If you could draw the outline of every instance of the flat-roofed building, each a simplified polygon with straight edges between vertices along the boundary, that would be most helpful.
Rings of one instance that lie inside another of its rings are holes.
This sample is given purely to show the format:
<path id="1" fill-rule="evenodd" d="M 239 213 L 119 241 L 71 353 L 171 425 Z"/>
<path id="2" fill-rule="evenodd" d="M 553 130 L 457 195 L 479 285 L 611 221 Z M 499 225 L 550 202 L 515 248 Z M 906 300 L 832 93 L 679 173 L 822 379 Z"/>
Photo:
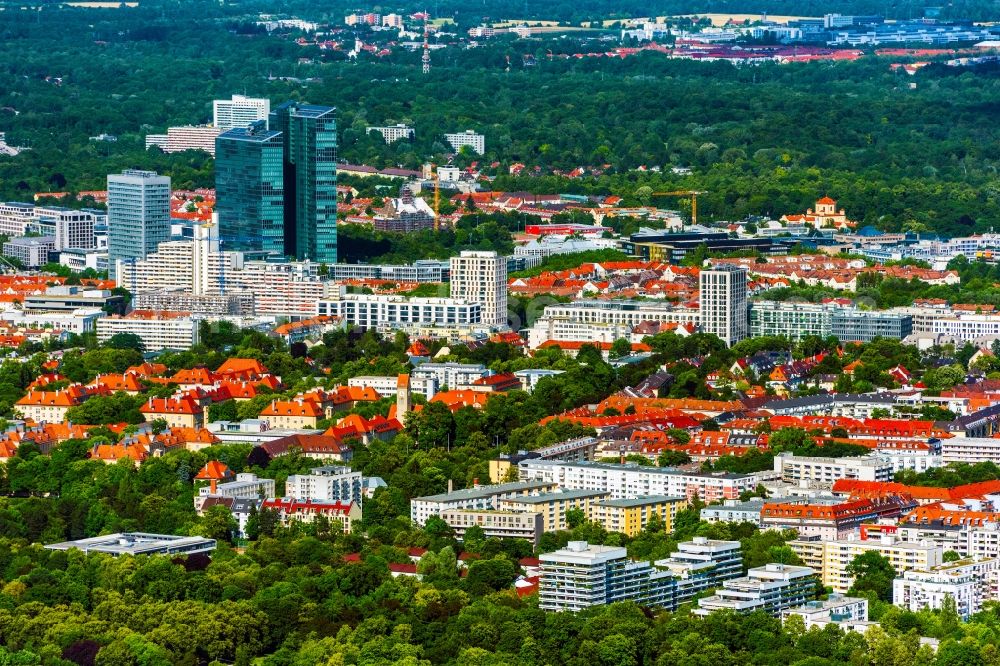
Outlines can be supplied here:
<path id="1" fill-rule="evenodd" d="M 927 569 L 943 564 L 943 548 L 939 545 L 935 544 L 899 541 L 889 536 L 878 539 L 868 540 L 847 539 L 843 540 L 793 540 L 788 544 L 805 563 L 817 569 L 823 584 L 842 594 L 846 593 L 853 584 L 854 580 L 847 572 L 847 568 L 856 557 L 867 552 L 874 551 L 887 558 L 898 573 L 914 569 Z"/>
<path id="2" fill-rule="evenodd" d="M 745 577 L 725 581 L 722 588 L 713 595 L 698 600 L 698 608 L 692 612 L 697 615 L 704 616 L 719 610 L 730 610 L 742 614 L 761 610 L 773 616 L 779 616 L 783 610 L 802 605 L 815 598 L 816 571 L 808 567 L 772 563 L 764 566 L 750 569 Z"/>
<path id="3" fill-rule="evenodd" d="M 542 513 L 534 512 L 495 510 L 449 509 L 442 512 L 441 517 L 454 531 L 457 538 L 463 539 L 467 529 L 473 526 L 481 528 L 486 537 L 505 538 L 521 538 L 532 542 L 533 546 L 537 548 L 544 530 Z"/>
<path id="4" fill-rule="evenodd" d="M 157 554 L 174 555 L 212 552 L 218 543 L 213 539 L 198 537 L 181 536 L 136 532 L 130 533 L 118 533 L 78 540 L 45 545 L 48 550 L 64 550 L 76 549 L 86 553 L 94 552 L 110 554 L 115 557 L 123 555 L 152 555 Z"/>
<path id="5" fill-rule="evenodd" d="M 547 532 L 565 530 L 569 527 L 566 516 L 567 511 L 580 510 L 588 520 L 595 514 L 594 503 L 608 497 L 606 492 L 587 490 L 557 490 L 555 491 L 506 499 L 499 499 L 496 503 L 496 509 L 517 512 L 537 512 L 543 516 L 543 530 Z"/>
<path id="6" fill-rule="evenodd" d="M 607 531 L 623 533 L 631 538 L 638 535 L 649 523 L 654 516 L 659 519 L 665 531 L 669 532 L 673 530 L 674 520 L 678 512 L 689 504 L 687 498 L 659 495 L 620 499 L 606 499 L 595 502 L 593 508 L 595 519 L 602 523 Z"/>
<path id="7" fill-rule="evenodd" d="M 835 593 L 824 600 L 818 600 L 810 601 L 803 605 L 784 610 L 781 614 L 782 622 L 793 616 L 802 617 L 807 630 L 815 626 L 822 627 L 832 622 L 844 622 L 855 623 L 868 621 L 868 612 L 869 602 L 867 598 L 845 596 Z"/>
<path id="8" fill-rule="evenodd" d="M 893 605 L 915 612 L 925 609 L 940 610 L 949 596 L 954 602 L 959 616 L 965 621 L 982 610 L 984 602 L 997 599 L 997 587 L 1000 576 L 1000 558 L 970 558 L 926 569 L 912 569 L 904 572 L 893 581 Z"/>
<path id="9" fill-rule="evenodd" d="M 450 509 L 496 509 L 497 500 L 521 497 L 554 490 L 558 487 L 555 483 L 540 481 L 522 481 L 511 483 L 481 486 L 475 485 L 470 488 L 429 496 L 413 498 L 411 502 L 411 520 L 416 524 L 422 526 L 431 515 L 441 515 L 443 511 Z"/>

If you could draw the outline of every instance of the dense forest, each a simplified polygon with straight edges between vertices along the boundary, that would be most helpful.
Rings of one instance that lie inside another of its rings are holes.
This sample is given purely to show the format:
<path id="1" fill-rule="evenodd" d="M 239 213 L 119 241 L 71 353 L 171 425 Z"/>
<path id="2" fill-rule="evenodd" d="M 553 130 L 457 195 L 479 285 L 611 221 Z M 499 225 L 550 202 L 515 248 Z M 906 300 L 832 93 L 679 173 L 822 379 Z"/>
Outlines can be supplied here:
<path id="1" fill-rule="evenodd" d="M 130 10 L 53 9 L 0 12 L 0 127 L 11 143 L 32 148 L 16 157 L 0 157 L 0 200 L 28 200 L 35 191 L 103 189 L 104 175 L 126 167 L 154 168 L 171 175 L 177 187 L 213 186 L 212 160 L 201 152 L 169 155 L 143 149 L 143 136 L 171 125 L 211 121 L 211 100 L 238 92 L 338 106 L 341 159 L 351 162 L 416 167 L 427 159 L 446 160 L 443 133 L 473 128 L 486 134 L 487 150 L 479 165 L 498 162 L 500 175 L 515 161 L 549 170 L 598 166 L 606 175 L 572 180 L 551 176 L 497 179 L 496 189 L 612 193 L 633 197 L 639 188 L 705 190 L 699 205 L 705 220 L 802 211 L 823 193 L 836 197 L 853 218 L 888 229 L 905 228 L 963 233 L 1000 225 L 1000 126 L 994 120 L 1000 104 L 1000 77 L 969 72 L 956 77 L 952 68 L 928 67 L 912 77 L 890 71 L 890 59 L 871 56 L 855 62 L 736 67 L 727 63 L 670 60 L 655 52 L 624 59 L 548 59 L 548 51 L 607 50 L 607 43 L 579 44 L 577 38 L 500 41 L 473 50 L 455 46 L 434 52 L 431 75 L 419 74 L 419 54 L 397 50 L 379 60 L 366 53 L 349 63 L 342 52 L 297 45 L 292 37 L 241 30 L 254 16 L 252 3 L 233 6 L 196 1 L 183 6 L 153 0 Z M 413 124 L 417 139 L 388 146 L 364 127 L 400 122 Z M 303 6 L 301 16 L 342 18 L 332 9 Z M 104 132 L 119 137 L 115 143 L 88 140 Z M 671 165 L 691 168 L 690 176 L 672 175 Z M 641 166 L 663 168 L 663 174 L 633 170 Z M 465 166 L 475 156 L 459 155 L 456 162 Z M 175 21 L 178 12 L 196 20 Z"/>

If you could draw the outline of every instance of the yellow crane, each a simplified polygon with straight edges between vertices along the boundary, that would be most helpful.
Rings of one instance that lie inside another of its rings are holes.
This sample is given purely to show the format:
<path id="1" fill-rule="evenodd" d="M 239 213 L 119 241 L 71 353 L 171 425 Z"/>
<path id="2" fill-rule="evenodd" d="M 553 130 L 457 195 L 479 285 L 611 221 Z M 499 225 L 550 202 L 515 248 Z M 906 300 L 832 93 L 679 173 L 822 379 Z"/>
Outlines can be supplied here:
<path id="1" fill-rule="evenodd" d="M 668 191 L 664 192 L 653 192 L 651 196 L 673 196 L 690 197 L 691 201 L 691 220 L 693 225 L 697 223 L 697 196 L 706 193 L 703 191 Z"/>
<path id="2" fill-rule="evenodd" d="M 440 183 L 437 164 L 433 163 L 426 163 L 424 170 L 424 177 L 432 179 L 434 183 L 434 231 L 440 231 Z"/>

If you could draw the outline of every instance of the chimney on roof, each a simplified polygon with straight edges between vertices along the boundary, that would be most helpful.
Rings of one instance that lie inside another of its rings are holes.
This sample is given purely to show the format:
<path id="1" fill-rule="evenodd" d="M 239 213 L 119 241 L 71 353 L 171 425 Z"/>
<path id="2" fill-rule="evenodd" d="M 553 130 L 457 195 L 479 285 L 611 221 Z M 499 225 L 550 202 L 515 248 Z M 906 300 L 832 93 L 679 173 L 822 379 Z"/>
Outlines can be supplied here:
<path id="1" fill-rule="evenodd" d="M 454 490 L 454 483 L 452 479 L 448 479 L 448 484 L 447 489 L 448 493 L 452 493 Z"/>

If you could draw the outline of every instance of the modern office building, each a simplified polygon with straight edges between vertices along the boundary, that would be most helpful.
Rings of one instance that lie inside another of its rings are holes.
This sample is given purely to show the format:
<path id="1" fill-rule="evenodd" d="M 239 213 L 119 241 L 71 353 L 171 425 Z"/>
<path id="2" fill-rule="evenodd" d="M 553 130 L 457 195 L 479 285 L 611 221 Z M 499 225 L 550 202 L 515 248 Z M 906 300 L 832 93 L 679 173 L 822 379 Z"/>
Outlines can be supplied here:
<path id="1" fill-rule="evenodd" d="M 480 155 L 485 154 L 485 140 L 483 135 L 477 133 L 472 130 L 466 130 L 465 132 L 457 133 L 449 133 L 445 134 L 445 139 L 452 147 L 456 152 L 460 152 L 462 147 L 467 146 L 471 148 L 474 152 Z"/>
<path id="2" fill-rule="evenodd" d="M 45 545 L 47 550 L 64 550 L 77 549 L 85 553 L 93 552 L 106 553 L 116 557 L 122 555 L 150 555 L 157 554 L 174 555 L 210 552 L 216 548 L 216 540 L 196 537 L 152 534 L 148 533 L 116 533 L 90 538 Z"/>
<path id="3" fill-rule="evenodd" d="M 337 137 L 334 107 L 312 105 L 290 101 L 282 104 L 269 114 L 269 130 L 281 132 L 284 151 L 283 160 L 284 222 L 285 255 L 327 264 L 337 263 L 337 202 L 336 179 Z"/>
<path id="4" fill-rule="evenodd" d="M 234 128 L 218 136 L 215 150 L 216 208 L 223 245 L 229 250 L 272 252 L 281 255 L 285 254 L 284 197 L 283 142 L 281 132 L 266 129 L 265 121 L 256 121 L 246 126 Z"/>
<path id="5" fill-rule="evenodd" d="M 754 301 L 750 306 L 750 336 L 755 338 L 766 336 L 781 336 L 797 341 L 809 336 L 828 337 L 832 332 L 832 323 L 834 312 L 842 306 L 834 303 L 811 303 L 776 301 Z"/>
<path id="6" fill-rule="evenodd" d="M 54 237 L 55 250 L 60 251 L 71 248 L 91 249 L 96 247 L 94 229 L 99 220 L 98 214 L 94 211 L 69 209 L 54 206 L 36 207 L 34 211 L 35 224 L 51 232 Z"/>
<path id="7" fill-rule="evenodd" d="M 906 314 L 891 312 L 867 311 L 850 308 L 842 308 L 835 311 L 832 318 L 831 334 L 843 342 L 869 342 L 878 337 L 890 339 L 903 339 L 912 333 L 913 325 L 912 316 Z"/>
<path id="8" fill-rule="evenodd" d="M 450 259 L 450 297 L 480 303 L 482 307 L 481 314 L 481 323 L 490 326 L 506 326 L 508 321 L 507 300 L 507 263 L 506 258 L 493 251 L 462 251 L 459 256 Z"/>
<path id="9" fill-rule="evenodd" d="M 129 262 L 142 259 L 156 251 L 159 243 L 168 240 L 170 235 L 170 199 L 171 195 L 170 178 L 149 171 L 127 170 L 120 174 L 112 174 L 107 177 L 109 239 L 108 243 L 109 267 L 112 273 L 116 273 L 116 261 Z"/>
<path id="10" fill-rule="evenodd" d="M 213 100 L 213 125 L 223 133 L 235 128 L 245 127 L 256 121 L 267 120 L 270 110 L 270 100 L 265 98 L 254 98 L 235 94 L 228 100 Z"/>
<path id="11" fill-rule="evenodd" d="M 747 295 L 748 287 L 748 273 L 746 267 L 729 265 L 720 265 L 702 269 L 699 278 L 700 289 L 699 306 L 702 332 L 717 335 L 729 347 L 749 336 Z"/>
<path id="12" fill-rule="evenodd" d="M 34 214 L 35 208 L 34 204 L 17 202 L 0 202 L 0 234 L 10 238 L 24 235 L 34 220 Z"/>
<path id="13" fill-rule="evenodd" d="M 714 595 L 700 599 L 694 614 L 704 616 L 719 610 L 731 610 L 741 614 L 761 610 L 777 618 L 783 610 L 803 605 L 815 598 L 816 573 L 808 567 L 772 563 L 764 566 L 750 569 L 745 577 L 726 581 Z"/>
<path id="14" fill-rule="evenodd" d="M 912 569 L 904 572 L 893 581 L 893 605 L 915 612 L 924 609 L 938 610 L 942 608 L 945 598 L 950 597 L 955 603 L 958 614 L 964 620 L 981 611 L 985 601 L 996 600 L 998 579 L 1000 581 L 1000 559 L 994 558 L 985 559 L 973 558 L 945 564 L 927 569 Z"/>
<path id="15" fill-rule="evenodd" d="M 25 268 L 36 269 L 49 262 L 50 253 L 55 252 L 55 238 L 51 236 L 41 236 L 37 237 L 17 237 L 3 243 L 2 252 L 3 256 L 18 260 Z"/>
<path id="16" fill-rule="evenodd" d="M 285 496 L 304 501 L 335 502 L 353 502 L 361 506 L 363 496 L 362 473 L 354 471 L 349 467 L 341 465 L 329 465 L 311 469 L 309 473 L 292 475 L 287 478 Z"/>

